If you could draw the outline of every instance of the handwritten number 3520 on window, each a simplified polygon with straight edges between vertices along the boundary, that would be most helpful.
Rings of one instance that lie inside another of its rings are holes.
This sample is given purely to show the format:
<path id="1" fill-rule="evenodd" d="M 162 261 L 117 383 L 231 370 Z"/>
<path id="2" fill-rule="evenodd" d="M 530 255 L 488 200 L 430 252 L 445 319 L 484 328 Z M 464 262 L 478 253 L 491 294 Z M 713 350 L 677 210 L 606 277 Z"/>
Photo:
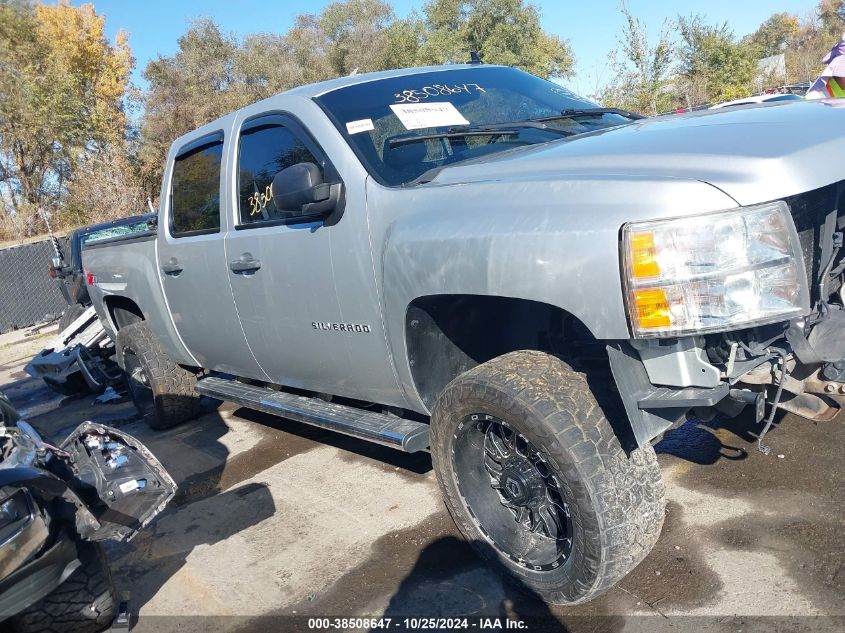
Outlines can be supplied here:
<path id="1" fill-rule="evenodd" d="M 267 206 L 272 199 L 272 193 L 271 186 L 267 185 L 264 192 L 256 192 L 248 198 L 247 202 L 250 206 L 250 216 L 255 216 L 262 212 Z"/>

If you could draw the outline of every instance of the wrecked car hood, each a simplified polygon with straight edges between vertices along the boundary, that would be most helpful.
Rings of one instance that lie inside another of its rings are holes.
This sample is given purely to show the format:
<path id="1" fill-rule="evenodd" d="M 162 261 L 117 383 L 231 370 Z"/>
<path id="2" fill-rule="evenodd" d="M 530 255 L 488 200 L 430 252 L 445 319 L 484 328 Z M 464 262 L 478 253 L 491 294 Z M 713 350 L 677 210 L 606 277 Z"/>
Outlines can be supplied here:
<path id="1" fill-rule="evenodd" d="M 794 101 L 661 116 L 545 144 L 507 151 L 445 168 L 430 183 L 436 185 L 515 179 L 554 179 L 556 175 L 610 176 L 617 175 L 686 179 L 706 182 L 720 189 L 742 206 L 782 198 L 821 187 L 845 178 L 841 157 L 845 141 L 845 103 L 831 102 Z"/>

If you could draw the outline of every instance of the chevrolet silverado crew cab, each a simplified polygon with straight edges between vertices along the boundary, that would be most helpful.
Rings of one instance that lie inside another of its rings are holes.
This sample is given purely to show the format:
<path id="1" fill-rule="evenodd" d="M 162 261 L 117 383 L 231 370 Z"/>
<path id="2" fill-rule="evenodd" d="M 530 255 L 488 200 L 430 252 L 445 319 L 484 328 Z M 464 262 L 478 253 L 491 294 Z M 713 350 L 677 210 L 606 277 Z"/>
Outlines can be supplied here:
<path id="1" fill-rule="evenodd" d="M 593 104 L 556 85 L 512 68 L 469 64 L 363 74 L 297 88 L 229 114 L 174 141 L 164 170 L 157 230 L 91 245 L 82 254 L 92 300 L 115 345 L 136 403 L 157 429 L 172 426 L 195 414 L 201 394 L 410 451 L 429 450 L 445 503 L 462 532 L 483 557 L 507 569 L 518 583 L 553 603 L 575 604 L 599 596 L 638 564 L 657 540 L 664 517 L 664 489 L 652 443 L 693 414 L 700 419 L 747 409 L 760 425 L 760 446 L 779 408 L 814 420 L 830 420 L 845 402 L 845 313 L 842 302 L 845 167 L 839 159 L 845 138 L 845 110 L 836 102 L 787 102 L 648 119 Z"/>

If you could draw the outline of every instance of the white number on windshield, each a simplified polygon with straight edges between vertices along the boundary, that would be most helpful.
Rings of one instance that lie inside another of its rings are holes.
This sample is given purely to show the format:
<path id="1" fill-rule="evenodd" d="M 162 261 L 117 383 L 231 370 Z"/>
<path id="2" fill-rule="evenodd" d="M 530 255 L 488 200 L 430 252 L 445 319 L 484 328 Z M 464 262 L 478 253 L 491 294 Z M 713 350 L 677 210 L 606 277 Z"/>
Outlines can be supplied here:
<path id="1" fill-rule="evenodd" d="M 436 97 L 464 93 L 468 94 L 479 93 L 486 93 L 486 90 L 476 83 L 464 83 L 450 86 L 441 84 L 437 84 L 426 86 L 416 89 L 408 89 L 394 94 L 397 103 L 418 103 L 432 97 Z"/>

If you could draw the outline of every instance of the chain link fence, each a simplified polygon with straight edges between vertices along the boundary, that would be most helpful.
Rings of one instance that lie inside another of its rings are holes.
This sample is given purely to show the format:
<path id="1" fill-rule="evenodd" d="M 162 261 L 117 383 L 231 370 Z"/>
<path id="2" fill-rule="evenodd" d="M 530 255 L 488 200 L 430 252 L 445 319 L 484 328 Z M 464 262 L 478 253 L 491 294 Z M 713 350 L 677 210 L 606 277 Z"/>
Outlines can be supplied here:
<path id="1" fill-rule="evenodd" d="M 59 317 L 66 306 L 65 300 L 58 286 L 58 282 L 48 276 L 48 264 L 54 253 L 49 239 L 29 244 L 0 249 L 0 333 L 29 326 Z"/>

